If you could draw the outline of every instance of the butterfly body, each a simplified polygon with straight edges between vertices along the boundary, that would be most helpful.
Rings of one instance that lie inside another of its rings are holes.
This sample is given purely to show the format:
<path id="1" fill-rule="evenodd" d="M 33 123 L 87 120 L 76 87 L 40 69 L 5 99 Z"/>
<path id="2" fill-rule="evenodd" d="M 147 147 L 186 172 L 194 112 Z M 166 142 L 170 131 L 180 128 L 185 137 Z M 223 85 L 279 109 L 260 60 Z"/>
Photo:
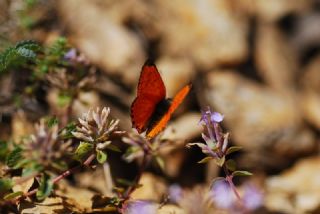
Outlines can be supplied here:
<path id="1" fill-rule="evenodd" d="M 189 92 L 191 88 L 191 84 L 188 85 L 181 89 L 173 99 L 166 99 L 166 89 L 159 72 L 153 62 L 148 59 L 142 68 L 140 76 L 137 92 L 137 96 L 132 104 L 131 109 L 132 126 L 140 133 L 147 131 L 146 133 L 148 138 L 153 138 L 160 132 L 164 129 L 170 118 L 172 114 L 184 99 Z"/>

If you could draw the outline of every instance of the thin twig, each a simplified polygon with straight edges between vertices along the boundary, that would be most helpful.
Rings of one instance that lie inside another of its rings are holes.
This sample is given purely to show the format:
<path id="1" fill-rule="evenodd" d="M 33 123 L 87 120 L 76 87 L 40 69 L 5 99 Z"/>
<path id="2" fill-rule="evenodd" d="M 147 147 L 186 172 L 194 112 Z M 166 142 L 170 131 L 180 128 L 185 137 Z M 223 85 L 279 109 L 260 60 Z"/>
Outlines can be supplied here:
<path id="1" fill-rule="evenodd" d="M 72 168 L 67 170 L 60 175 L 53 179 L 52 182 L 53 184 L 57 183 L 64 178 L 68 176 L 78 170 L 83 166 L 87 166 L 88 167 L 93 160 L 94 160 L 96 156 L 95 154 L 91 154 L 86 160 L 87 161 L 84 161 L 82 165 L 78 165 Z M 35 189 L 34 189 L 13 200 L 12 201 L 13 203 L 17 203 L 25 198 L 29 197 L 35 194 L 38 190 L 38 188 L 37 188 Z"/>
<path id="2" fill-rule="evenodd" d="M 226 176 L 226 180 L 229 184 L 237 199 L 241 207 L 245 208 L 243 204 L 243 202 L 240 195 L 235 186 L 232 179 L 232 174 L 231 176 L 225 162 L 222 167 L 224 171 Z M 224 141 L 223 137 L 222 137 L 220 132 L 219 125 L 218 123 L 214 123 L 213 126 L 216 138 L 218 142 L 219 152 L 219 154 L 221 157 L 225 155 L 223 151 L 222 150 L 223 145 Z"/>

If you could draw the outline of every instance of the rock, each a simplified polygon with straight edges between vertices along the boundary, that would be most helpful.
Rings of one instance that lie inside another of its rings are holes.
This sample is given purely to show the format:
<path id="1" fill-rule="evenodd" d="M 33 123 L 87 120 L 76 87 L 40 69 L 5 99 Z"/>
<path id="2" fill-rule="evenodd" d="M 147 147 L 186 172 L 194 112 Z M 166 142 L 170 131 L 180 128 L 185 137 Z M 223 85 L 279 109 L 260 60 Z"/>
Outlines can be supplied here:
<path id="1" fill-rule="evenodd" d="M 56 195 L 59 196 L 64 199 L 64 204 L 68 204 L 70 206 L 67 206 L 73 209 L 71 210 L 76 210 L 76 212 L 85 213 L 89 213 L 92 209 L 92 203 L 91 199 L 93 198 L 94 194 L 94 192 L 90 191 L 90 190 L 78 187 L 73 187 L 65 182 L 60 181 L 59 184 L 59 188 L 60 189 L 56 190 Z"/>
<path id="2" fill-rule="evenodd" d="M 312 124 L 318 129 L 320 129 L 320 97 L 318 93 L 317 92 L 307 91 L 305 93 L 301 94 L 301 108 L 302 108 L 305 119 L 309 121 Z"/>
<path id="3" fill-rule="evenodd" d="M 158 210 L 157 214 L 173 214 L 171 213 L 178 214 L 185 214 L 185 213 L 182 209 L 175 205 L 169 204 L 167 204 L 165 205 L 158 209 Z"/>
<path id="4" fill-rule="evenodd" d="M 312 0 L 271 0 L 267 1 L 261 0 L 241 0 L 239 1 L 235 1 L 235 4 L 244 11 L 252 15 L 258 16 L 263 22 L 274 22 L 289 14 L 296 13 L 302 13 L 306 11 L 312 7 Z"/>
<path id="5" fill-rule="evenodd" d="M 319 181 L 320 177 L 320 157 L 311 157 L 306 159 L 302 160 L 297 163 L 291 168 L 279 175 L 268 178 L 265 186 L 266 190 L 265 205 L 268 209 L 275 212 L 294 213 L 318 213 L 320 204 L 320 185 Z"/>
<path id="6" fill-rule="evenodd" d="M 247 36 L 247 20 L 239 14 L 234 12 L 231 5 L 228 1 L 212 0 L 202 1 L 182 0 L 178 1 L 162 0 L 158 0 L 154 5 L 157 9 L 155 20 L 160 27 L 161 37 L 159 46 L 161 55 L 185 57 L 193 62 L 201 68 L 206 69 L 223 64 L 232 64 L 244 61 L 247 56 L 247 46 L 246 42 Z"/>
<path id="7" fill-rule="evenodd" d="M 73 108 L 73 115 L 76 117 L 81 117 L 83 113 L 85 113 L 90 109 L 96 109 L 98 106 L 100 109 L 103 108 L 102 104 L 101 104 L 99 95 L 94 91 L 84 91 L 79 93 L 78 98 L 74 101 Z"/>
<path id="8" fill-rule="evenodd" d="M 14 114 L 13 115 L 11 126 L 12 134 L 12 138 L 15 142 L 19 143 L 23 137 L 25 137 L 33 133 L 34 129 L 34 127 L 32 123 L 27 119 L 25 114 L 24 111 L 20 110 L 21 111 L 18 111 Z"/>
<path id="9" fill-rule="evenodd" d="M 292 47 L 287 39 L 274 25 L 268 24 L 261 24 L 258 28 L 257 39 L 255 49 L 255 55 L 254 57 L 258 71 L 266 81 L 268 85 L 275 89 L 280 90 L 288 90 L 293 89 L 293 85 L 298 68 L 298 58 L 297 54 Z"/>
<path id="10" fill-rule="evenodd" d="M 49 213 L 47 214 L 56 213 L 68 213 L 72 212 L 64 203 L 62 198 L 56 197 L 55 197 L 46 198 L 46 199 L 40 203 L 33 203 L 25 201 L 21 202 L 19 206 L 19 213 L 23 214 L 38 213 Z"/>
<path id="11" fill-rule="evenodd" d="M 79 186 L 79 187 L 84 188 L 92 189 L 95 190 L 100 193 L 106 195 L 110 195 L 110 192 L 108 191 L 109 187 L 107 187 L 106 182 L 106 180 L 104 176 L 104 172 L 102 168 L 103 167 L 99 167 L 93 171 L 88 171 L 83 173 L 79 173 L 76 177 L 75 175 L 75 180 Z"/>
<path id="12" fill-rule="evenodd" d="M 190 140 L 199 136 L 202 130 L 202 126 L 198 124 L 201 117 L 200 113 L 193 112 L 189 112 L 184 114 L 180 117 L 175 120 L 172 121 L 165 130 L 162 137 L 164 139 L 168 139 L 171 141 L 175 141 L 174 148 L 183 147 L 185 146 L 185 141 L 186 141 Z M 172 150 L 167 147 L 166 151 L 169 151 Z"/>
<path id="13" fill-rule="evenodd" d="M 208 104 L 212 105 L 214 110 L 219 112 L 225 115 L 224 123 L 227 131 L 231 132 L 231 138 L 235 144 L 243 146 L 248 151 L 256 151 L 255 156 L 256 160 L 247 161 L 247 166 L 254 161 L 261 162 L 266 157 L 268 152 L 272 155 L 272 159 L 268 158 L 272 167 L 278 167 L 285 163 L 288 164 L 289 158 L 312 152 L 315 147 L 315 142 L 313 133 L 309 130 L 303 127 L 301 113 L 297 107 L 298 103 L 294 95 L 289 92 L 279 92 L 263 86 L 261 86 L 254 82 L 244 78 L 232 71 L 228 70 L 210 72 L 206 78 L 208 87 L 204 94 L 204 98 Z M 252 165 L 262 167 L 263 164 L 260 165 L 256 162 Z"/>
<path id="14" fill-rule="evenodd" d="M 166 185 L 163 180 L 159 177 L 155 176 L 150 173 L 144 173 L 140 181 L 141 187 L 135 190 L 132 194 L 132 198 L 135 200 L 147 200 L 160 201 L 162 197 L 166 192 L 167 190 Z"/>
<path id="15" fill-rule="evenodd" d="M 215 212 L 223 214 L 227 212 L 222 212 L 222 210 L 218 208 L 213 206 L 213 204 L 209 202 L 211 200 L 209 194 L 208 187 L 197 185 L 199 186 L 196 186 L 191 189 L 184 189 L 183 192 L 182 198 L 180 199 L 178 203 L 181 208 L 185 211 L 185 213 L 191 214 L 204 213 L 215 213 Z"/>
<path id="16" fill-rule="evenodd" d="M 198 123 L 201 117 L 200 113 L 191 112 L 183 115 L 170 123 L 163 133 L 161 139 L 168 140 L 167 145 L 160 148 L 160 153 L 165 161 L 165 168 L 164 173 L 168 176 L 172 177 L 176 177 L 179 173 L 182 165 L 185 160 L 186 153 L 185 152 L 185 145 L 200 135 L 202 128 Z"/>
<path id="17" fill-rule="evenodd" d="M 180 59 L 181 58 L 175 58 L 163 57 L 156 61 L 156 64 L 159 71 L 164 82 L 166 87 L 167 97 L 169 97 L 173 98 L 175 95 L 181 88 L 190 83 L 193 78 L 195 74 L 195 68 L 194 68 L 192 63 L 191 62 L 184 58 Z"/>
<path id="18" fill-rule="evenodd" d="M 95 109 L 98 107 L 102 107 L 101 104 L 100 99 L 98 95 L 95 91 L 82 91 L 74 101 L 73 105 L 72 106 L 72 116 L 75 118 L 81 117 L 83 113 L 87 112 L 90 109 Z M 58 89 L 52 88 L 52 89 L 48 91 L 47 98 L 49 105 L 53 115 L 57 116 L 58 118 L 62 118 L 61 121 L 64 118 L 69 104 L 68 103 L 68 99 L 65 104 L 62 98 L 61 100 Z"/>
<path id="19" fill-rule="evenodd" d="M 310 11 L 310 12 L 300 17 L 297 20 L 295 24 L 296 26 L 294 32 L 294 34 L 290 37 L 292 46 L 295 47 L 297 53 L 303 55 L 300 57 L 304 57 L 303 56 L 308 49 L 309 48 L 320 45 L 320 29 L 319 27 L 320 17 L 319 13 Z"/>
<path id="20" fill-rule="evenodd" d="M 320 78 L 319 74 L 320 58 L 320 54 L 310 61 L 310 63 L 305 67 L 301 81 L 302 85 L 302 86 L 304 89 L 312 91 L 317 92 L 320 90 Z"/>
<path id="21" fill-rule="evenodd" d="M 70 37 L 75 44 L 93 64 L 101 66 L 102 70 L 108 74 L 120 77 L 124 83 L 132 85 L 134 81 L 138 78 L 141 67 L 146 57 L 142 49 L 142 46 L 137 36 L 124 27 L 113 15 L 117 13 L 108 13 L 105 6 L 102 6 L 93 1 L 77 0 L 71 0 L 69 1 L 59 1 L 59 11 L 63 20 L 66 24 L 67 28 L 70 32 Z"/>
<path id="22" fill-rule="evenodd" d="M 300 94 L 300 105 L 302 110 L 305 117 L 308 121 L 319 129 L 320 127 L 320 94 L 319 96 L 320 84 L 319 69 L 320 63 L 320 55 L 316 57 L 305 67 L 304 73 L 302 77 L 302 91 Z"/>

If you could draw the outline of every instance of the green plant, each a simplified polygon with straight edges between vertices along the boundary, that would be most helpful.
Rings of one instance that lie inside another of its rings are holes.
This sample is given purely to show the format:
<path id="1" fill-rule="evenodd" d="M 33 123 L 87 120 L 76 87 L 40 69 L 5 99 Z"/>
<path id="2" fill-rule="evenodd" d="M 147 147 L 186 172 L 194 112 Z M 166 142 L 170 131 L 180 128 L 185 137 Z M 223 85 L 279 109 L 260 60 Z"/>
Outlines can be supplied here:
<path id="1" fill-rule="evenodd" d="M 35 41 L 29 40 L 18 42 L 14 47 L 9 47 L 3 51 L 0 55 L 0 73 L 6 71 L 4 70 L 8 70 L 11 66 L 17 66 L 22 65 L 28 61 L 35 62 L 37 54 L 37 53 L 41 48 L 40 44 L 39 46 Z"/>

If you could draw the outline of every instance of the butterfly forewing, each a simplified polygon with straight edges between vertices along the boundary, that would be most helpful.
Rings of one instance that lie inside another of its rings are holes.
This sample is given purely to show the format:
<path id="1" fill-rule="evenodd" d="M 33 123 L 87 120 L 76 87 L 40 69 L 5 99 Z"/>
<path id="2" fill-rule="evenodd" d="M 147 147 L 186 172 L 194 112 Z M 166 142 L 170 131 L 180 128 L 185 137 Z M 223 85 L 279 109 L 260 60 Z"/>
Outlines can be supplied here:
<path id="1" fill-rule="evenodd" d="M 132 104 L 131 108 L 131 112 L 132 124 L 134 128 L 136 128 L 139 133 L 143 132 L 147 127 L 148 122 L 152 115 L 155 110 L 156 106 L 161 100 L 165 99 L 166 93 L 165 87 L 161 77 L 155 65 L 151 61 L 147 61 L 142 68 L 139 81 L 137 92 L 137 96 Z"/>
<path id="2" fill-rule="evenodd" d="M 150 100 L 144 99 L 141 97 L 137 97 L 132 104 L 131 108 L 131 112 L 132 124 L 134 128 L 136 128 L 139 133 L 144 132 L 147 127 L 148 122 L 152 115 L 155 108 L 154 102 L 153 102 Z"/>
<path id="3" fill-rule="evenodd" d="M 165 86 L 159 73 L 156 66 L 151 62 L 147 61 L 142 68 L 139 81 L 137 93 L 137 97 L 142 96 L 149 96 L 145 98 L 152 97 L 155 99 L 159 102 L 166 97 L 166 91 Z"/>

